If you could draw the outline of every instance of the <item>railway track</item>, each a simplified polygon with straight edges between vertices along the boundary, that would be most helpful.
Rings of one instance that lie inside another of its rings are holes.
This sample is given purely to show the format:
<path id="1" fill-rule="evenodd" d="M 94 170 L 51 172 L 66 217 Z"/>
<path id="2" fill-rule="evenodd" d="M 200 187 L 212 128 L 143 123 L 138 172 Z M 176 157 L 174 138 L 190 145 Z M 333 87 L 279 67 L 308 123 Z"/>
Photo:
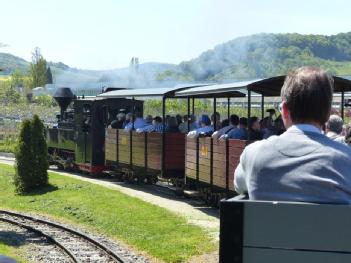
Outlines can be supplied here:
<path id="1" fill-rule="evenodd" d="M 78 231 L 59 224 L 48 221 L 30 216 L 12 212 L 4 210 L 0 210 L 0 221 L 20 227 L 44 237 L 50 242 L 54 244 L 62 250 L 62 251 L 71 262 L 91 262 L 116 263 L 114 262 L 122 263 L 129 262 L 129 260 L 124 259 L 123 256 L 119 255 L 103 244 L 100 241 Z"/>

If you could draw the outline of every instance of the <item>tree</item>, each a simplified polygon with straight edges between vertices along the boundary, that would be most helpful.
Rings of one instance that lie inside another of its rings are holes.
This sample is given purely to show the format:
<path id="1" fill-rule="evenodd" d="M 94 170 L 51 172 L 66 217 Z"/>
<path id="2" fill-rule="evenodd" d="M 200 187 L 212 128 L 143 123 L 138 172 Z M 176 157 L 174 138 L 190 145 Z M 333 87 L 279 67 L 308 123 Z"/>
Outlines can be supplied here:
<path id="1" fill-rule="evenodd" d="M 22 70 L 16 69 L 11 75 L 10 82 L 12 87 L 23 87 L 24 81 L 24 77 L 21 71 Z"/>
<path id="2" fill-rule="evenodd" d="M 46 84 L 53 84 L 53 78 L 52 73 L 50 67 L 51 66 L 49 66 L 46 71 Z"/>
<path id="3" fill-rule="evenodd" d="M 31 130 L 33 162 L 33 171 L 34 175 L 35 187 L 39 188 L 48 184 L 48 176 L 47 169 L 49 168 L 48 161 L 47 146 L 45 138 L 45 131 L 44 126 L 42 122 L 37 115 L 34 115 L 31 124 Z"/>
<path id="4" fill-rule="evenodd" d="M 15 151 L 16 163 L 16 172 L 14 178 L 14 182 L 17 193 L 23 193 L 46 186 L 48 183 L 48 176 L 47 171 L 48 167 L 47 148 L 44 131 L 44 125 L 37 115 L 34 115 L 33 120 L 23 120 L 19 136 L 19 141 Z"/>
<path id="5" fill-rule="evenodd" d="M 15 173 L 14 180 L 15 188 L 17 193 L 22 193 L 27 192 L 33 188 L 33 160 L 32 151 L 31 128 L 31 124 L 30 120 L 24 120 L 22 123 L 20 132 L 19 137 L 19 141 L 15 151 L 16 163 L 15 168 L 16 172 Z"/>
<path id="6" fill-rule="evenodd" d="M 39 48 L 37 47 L 33 50 L 32 57 L 32 61 L 30 64 L 30 70 L 29 72 L 31 81 L 30 84 L 30 88 L 32 89 L 36 87 L 44 87 L 47 82 L 47 74 L 46 76 L 47 70 L 47 63 L 46 61 L 43 57 Z"/>

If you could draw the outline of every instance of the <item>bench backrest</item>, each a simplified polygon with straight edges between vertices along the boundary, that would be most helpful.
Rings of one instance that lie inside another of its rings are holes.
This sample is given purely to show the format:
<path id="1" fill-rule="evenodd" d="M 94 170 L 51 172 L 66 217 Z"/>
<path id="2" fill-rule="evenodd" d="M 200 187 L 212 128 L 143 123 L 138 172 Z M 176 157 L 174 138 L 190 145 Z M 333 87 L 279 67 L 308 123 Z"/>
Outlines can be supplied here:
<path id="1" fill-rule="evenodd" d="M 243 263 L 267 262 L 272 263 L 278 262 L 289 263 L 303 262 L 314 263 L 342 263 L 351 262 L 351 207 L 344 205 L 315 204 L 287 202 L 272 202 L 241 200 L 231 200 L 221 201 L 220 214 L 220 262 Z"/>

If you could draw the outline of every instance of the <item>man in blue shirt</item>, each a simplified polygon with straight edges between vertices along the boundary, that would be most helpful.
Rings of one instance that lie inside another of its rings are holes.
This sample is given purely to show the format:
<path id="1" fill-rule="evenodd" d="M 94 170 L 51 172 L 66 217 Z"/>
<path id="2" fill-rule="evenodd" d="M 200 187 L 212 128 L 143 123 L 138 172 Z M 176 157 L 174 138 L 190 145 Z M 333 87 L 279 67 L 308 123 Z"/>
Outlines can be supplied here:
<path id="1" fill-rule="evenodd" d="M 213 126 L 211 125 L 211 121 L 208 115 L 203 114 L 200 118 L 199 120 L 200 124 L 201 127 L 195 130 L 188 133 L 187 137 L 192 138 L 193 138 L 197 137 L 201 135 L 206 136 L 211 136 L 214 130 Z"/>

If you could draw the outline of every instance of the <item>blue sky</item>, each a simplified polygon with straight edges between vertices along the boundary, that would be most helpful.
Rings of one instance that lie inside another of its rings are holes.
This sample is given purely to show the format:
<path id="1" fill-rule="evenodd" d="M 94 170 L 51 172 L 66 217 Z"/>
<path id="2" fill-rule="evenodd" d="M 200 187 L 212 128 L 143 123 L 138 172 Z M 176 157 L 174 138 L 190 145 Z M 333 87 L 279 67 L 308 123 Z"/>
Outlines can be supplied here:
<path id="1" fill-rule="evenodd" d="M 61 61 L 73 67 L 89 69 L 109 69 L 127 66 L 133 56 L 139 57 L 141 62 L 151 61 L 176 63 L 196 57 L 202 52 L 224 42 L 240 36 L 264 32 L 279 33 L 294 32 L 308 34 L 332 34 L 351 31 L 351 22 L 350 18 L 351 1 L 331 0 L 290 1 L 262 0 L 109 0 L 0 0 L 0 42 L 7 43 L 8 47 L 0 48 L 0 52 L 8 52 L 29 60 L 34 47 L 40 47 L 45 58 L 50 61 Z"/>

